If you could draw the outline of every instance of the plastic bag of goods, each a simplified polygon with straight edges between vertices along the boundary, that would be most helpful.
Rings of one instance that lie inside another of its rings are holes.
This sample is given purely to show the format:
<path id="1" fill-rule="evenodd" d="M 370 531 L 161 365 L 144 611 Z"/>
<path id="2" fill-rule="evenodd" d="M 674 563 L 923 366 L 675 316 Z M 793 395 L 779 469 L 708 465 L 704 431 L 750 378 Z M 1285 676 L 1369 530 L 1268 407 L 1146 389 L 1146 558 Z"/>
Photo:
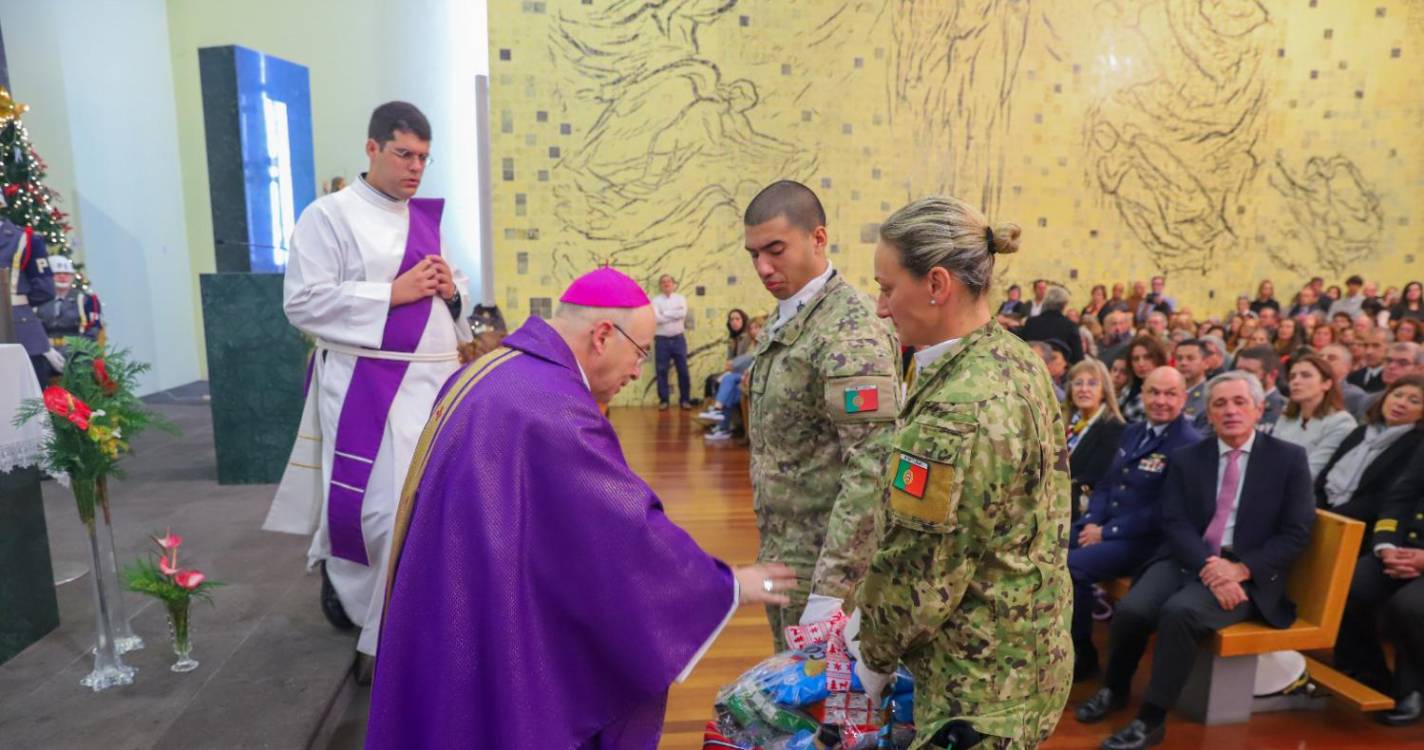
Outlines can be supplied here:
<path id="1" fill-rule="evenodd" d="M 882 706 L 873 706 L 854 674 L 854 663 L 844 638 L 846 615 L 837 611 L 829 621 L 787 628 L 787 642 L 795 647 L 762 661 L 719 692 L 716 701 L 716 719 L 708 724 L 703 750 L 870 750 L 874 748 L 907 748 L 913 739 L 912 712 L 913 683 L 908 673 L 901 669 Z"/>

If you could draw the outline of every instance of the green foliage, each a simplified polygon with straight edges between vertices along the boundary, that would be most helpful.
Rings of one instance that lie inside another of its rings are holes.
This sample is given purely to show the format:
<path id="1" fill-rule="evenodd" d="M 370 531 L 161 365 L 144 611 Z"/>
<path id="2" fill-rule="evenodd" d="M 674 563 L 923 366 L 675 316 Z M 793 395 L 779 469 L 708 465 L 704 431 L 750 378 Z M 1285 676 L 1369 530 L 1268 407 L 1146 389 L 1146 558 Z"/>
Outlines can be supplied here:
<path id="1" fill-rule="evenodd" d="M 194 599 L 200 599 L 212 604 L 211 590 L 224 585 L 220 582 L 205 580 L 192 590 L 186 589 L 176 583 L 173 578 L 163 573 L 154 561 L 145 559 L 137 561 L 125 569 L 124 574 L 126 589 L 151 596 L 169 605 L 186 603 Z"/>
<path id="2" fill-rule="evenodd" d="M 150 409 L 135 394 L 138 377 L 150 369 L 148 364 L 132 360 L 127 350 L 108 352 L 99 343 L 77 336 L 66 339 L 67 362 L 59 386 L 93 410 L 89 431 L 82 430 L 61 415 L 49 414 L 51 429 L 44 451 L 47 467 L 50 471 L 67 473 L 75 482 L 94 482 L 109 476 L 122 476 L 116 465 L 130 449 L 130 441 L 147 429 L 154 428 L 176 434 L 177 428 Z M 46 412 L 44 401 L 31 399 L 22 403 L 15 418 L 16 426 Z M 106 387 L 96 373 L 96 360 L 102 360 L 111 385 Z"/>

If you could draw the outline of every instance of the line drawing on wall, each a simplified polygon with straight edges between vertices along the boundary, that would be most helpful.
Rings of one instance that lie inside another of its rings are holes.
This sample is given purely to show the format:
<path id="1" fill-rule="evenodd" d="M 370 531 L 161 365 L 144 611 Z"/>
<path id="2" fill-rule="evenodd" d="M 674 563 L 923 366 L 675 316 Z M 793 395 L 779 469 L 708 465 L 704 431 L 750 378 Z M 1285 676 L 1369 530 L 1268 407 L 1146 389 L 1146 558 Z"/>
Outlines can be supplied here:
<path id="1" fill-rule="evenodd" d="M 621 0 L 606 7 L 570 10 L 559 13 L 550 36 L 550 50 L 566 59 L 563 94 L 597 105 L 600 113 L 591 128 L 557 163 L 553 175 L 557 222 L 578 238 L 576 246 L 560 249 L 572 263 L 571 274 L 606 261 L 641 280 L 673 272 L 685 287 L 723 275 L 724 264 L 714 253 L 732 232 L 740 236 L 740 204 L 767 183 L 786 175 L 802 176 L 815 172 L 815 155 L 759 130 L 753 119 L 761 100 L 756 83 L 746 79 L 727 80 L 717 63 L 700 55 L 699 30 L 725 16 L 736 3 L 726 0 Z"/>
<path id="2" fill-rule="evenodd" d="M 886 91 L 888 118 L 899 141 L 908 143 L 925 158 L 916 161 L 909 174 L 896 177 L 905 181 L 907 201 L 929 194 L 951 194 L 976 203 L 991 216 L 996 216 L 1005 183 L 1006 139 L 1022 58 L 1027 42 L 1035 4 L 1026 0 L 885 0 L 891 9 L 891 60 Z M 1046 32 L 1052 33 L 1047 15 L 1040 17 Z"/>
<path id="3" fill-rule="evenodd" d="M 1263 71 L 1264 32 L 1271 24 L 1270 13 L 1258 0 L 1156 0 L 1150 3 L 1100 2 L 1096 9 L 1106 28 L 1118 28 L 1125 37 L 1120 45 L 1110 45 L 1099 62 L 1109 73 L 1131 80 L 1136 71 L 1141 79 L 1116 88 L 1092 106 L 1085 121 L 1084 134 L 1091 180 L 1161 270 L 1207 272 L 1221 252 L 1241 246 L 1248 188 L 1265 162 L 1259 151 L 1268 124 L 1266 113 L 1268 82 Z"/>
<path id="4" fill-rule="evenodd" d="M 1374 253 L 1382 237 L 1385 219 L 1380 196 L 1353 161 L 1344 155 L 1310 157 L 1299 171 L 1291 171 L 1284 156 L 1278 153 L 1268 177 L 1269 186 L 1284 198 L 1298 233 L 1308 238 L 1315 252 L 1314 262 L 1338 275 Z M 1289 263 L 1289 259 L 1277 257 L 1278 262 Z"/>

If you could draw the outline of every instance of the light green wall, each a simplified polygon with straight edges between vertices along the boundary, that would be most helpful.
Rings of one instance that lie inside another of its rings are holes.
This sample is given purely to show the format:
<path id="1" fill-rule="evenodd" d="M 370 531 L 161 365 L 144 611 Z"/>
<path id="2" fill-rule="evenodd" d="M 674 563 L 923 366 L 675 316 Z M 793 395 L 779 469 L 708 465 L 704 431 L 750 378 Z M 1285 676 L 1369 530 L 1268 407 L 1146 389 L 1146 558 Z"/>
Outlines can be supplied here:
<path id="1" fill-rule="evenodd" d="M 442 232 L 451 260 L 478 284 L 478 173 L 475 165 L 474 76 L 488 71 L 486 0 L 200 0 L 167 0 L 170 45 L 178 119 L 183 186 L 187 201 L 186 231 L 194 273 L 212 272 L 215 265 L 197 50 L 201 47 L 239 45 L 307 66 L 310 74 L 315 169 L 319 183 L 338 175 L 350 181 L 366 168 L 364 146 L 369 115 L 375 105 L 398 98 L 419 105 L 433 124 L 435 161 L 426 174 L 420 195 L 446 198 Z M 200 326 L 197 343 L 199 353 L 205 350 Z"/>
<path id="2" fill-rule="evenodd" d="M 245 0 L 239 4 L 227 0 L 167 0 L 168 17 L 183 186 L 186 202 L 186 226 L 191 267 L 195 274 L 214 272 L 215 264 L 198 57 L 198 48 L 237 44 L 308 66 L 310 74 L 315 167 L 319 182 L 338 174 L 350 180 L 365 168 L 363 149 L 366 121 L 384 86 L 381 56 L 370 51 L 381 48 L 383 32 L 403 5 L 389 0 Z M 198 325 L 196 346 L 200 353 L 205 351 L 202 327 Z M 194 309 L 201 310 L 196 283 L 192 289 Z"/>

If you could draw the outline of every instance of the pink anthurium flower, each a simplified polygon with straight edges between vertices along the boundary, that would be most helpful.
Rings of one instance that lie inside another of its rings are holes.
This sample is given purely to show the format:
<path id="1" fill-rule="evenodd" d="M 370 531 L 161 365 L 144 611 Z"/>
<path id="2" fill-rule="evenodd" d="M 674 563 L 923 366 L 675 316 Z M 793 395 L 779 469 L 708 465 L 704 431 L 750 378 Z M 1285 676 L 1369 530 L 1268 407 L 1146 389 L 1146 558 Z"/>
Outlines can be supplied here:
<path id="1" fill-rule="evenodd" d="M 164 537 L 154 537 L 154 541 L 165 550 L 175 550 L 181 546 L 183 540 L 181 536 L 173 535 L 170 530 L 166 532 Z"/>
<path id="2" fill-rule="evenodd" d="M 205 575 L 197 570 L 185 570 L 177 573 L 174 577 L 175 582 L 183 588 L 192 591 L 202 584 L 205 579 Z"/>
<path id="3" fill-rule="evenodd" d="M 170 565 L 167 557 L 160 557 L 158 564 L 159 569 L 163 574 L 172 577 L 180 571 L 176 566 Z"/>

